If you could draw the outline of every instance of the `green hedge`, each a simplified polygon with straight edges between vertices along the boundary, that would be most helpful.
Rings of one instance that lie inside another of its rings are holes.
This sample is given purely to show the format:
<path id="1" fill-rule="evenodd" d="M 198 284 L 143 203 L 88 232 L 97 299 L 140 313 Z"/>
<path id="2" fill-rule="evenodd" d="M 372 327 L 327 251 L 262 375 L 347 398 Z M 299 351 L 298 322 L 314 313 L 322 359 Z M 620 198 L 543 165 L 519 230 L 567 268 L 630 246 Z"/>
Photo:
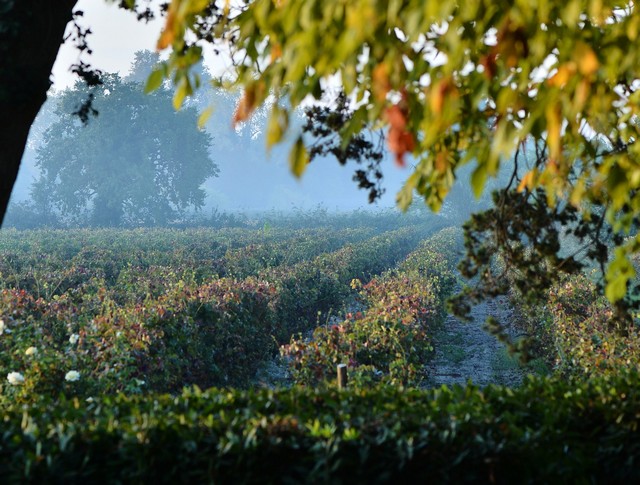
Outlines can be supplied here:
<path id="1" fill-rule="evenodd" d="M 376 483 L 385 482 L 434 483 L 632 483 L 640 480 L 640 408 L 639 375 L 631 374 L 588 381 L 531 378 L 518 390 L 491 386 L 482 391 L 472 386 L 426 391 L 386 387 L 369 390 L 299 389 L 247 392 L 186 390 L 179 397 L 165 396 L 95 398 L 89 402 L 73 400 L 55 403 L 44 401 L 32 406 L 10 406 L 3 411 L 3 431 L 0 437 L 0 480 L 4 483 L 249 483 Z"/>

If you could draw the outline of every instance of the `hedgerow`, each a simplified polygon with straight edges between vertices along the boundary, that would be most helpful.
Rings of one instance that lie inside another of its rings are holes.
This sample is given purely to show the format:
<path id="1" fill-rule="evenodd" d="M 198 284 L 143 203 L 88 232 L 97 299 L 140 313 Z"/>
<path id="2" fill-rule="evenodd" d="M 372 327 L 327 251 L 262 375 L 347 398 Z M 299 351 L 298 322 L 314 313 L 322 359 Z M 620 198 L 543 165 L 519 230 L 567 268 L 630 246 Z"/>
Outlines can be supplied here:
<path id="1" fill-rule="evenodd" d="M 520 305 L 524 324 L 537 344 L 537 350 L 550 364 L 559 373 L 587 378 L 604 374 L 617 373 L 624 369 L 640 369 L 640 332 L 637 325 L 633 324 L 622 326 L 614 317 L 614 311 L 604 296 L 599 293 L 594 282 L 586 275 L 574 275 L 562 279 L 548 291 L 548 297 L 545 302 L 529 306 Z"/>
<path id="2" fill-rule="evenodd" d="M 353 390 L 296 388 L 274 391 L 186 390 L 180 395 L 120 396 L 52 402 L 45 399 L 29 406 L 10 405 L 3 410 L 3 432 L 0 436 L 0 479 L 5 483 L 157 482 L 162 483 L 377 483 L 394 481 L 450 483 L 631 483 L 640 479 L 640 443 L 636 438 L 640 419 L 640 379 L 636 372 L 587 380 L 530 378 L 518 389 L 490 386 L 483 390 L 470 386 L 421 391 L 392 386 Z"/>
<path id="3" fill-rule="evenodd" d="M 295 231 L 280 229 L 192 229 L 184 230 L 150 229 L 122 230 L 110 229 L 3 231 L 0 235 L 0 271 L 3 286 L 12 289 L 25 289 L 38 297 L 49 298 L 96 278 L 106 288 L 119 292 L 121 298 L 129 298 L 131 293 L 138 294 L 136 285 L 155 279 L 175 281 L 185 277 L 192 277 L 200 284 L 213 277 L 232 276 L 239 278 L 257 274 L 260 270 L 281 264 L 291 264 L 336 250 L 347 243 L 363 241 L 376 233 L 374 229 L 339 230 L 320 228 Z"/>

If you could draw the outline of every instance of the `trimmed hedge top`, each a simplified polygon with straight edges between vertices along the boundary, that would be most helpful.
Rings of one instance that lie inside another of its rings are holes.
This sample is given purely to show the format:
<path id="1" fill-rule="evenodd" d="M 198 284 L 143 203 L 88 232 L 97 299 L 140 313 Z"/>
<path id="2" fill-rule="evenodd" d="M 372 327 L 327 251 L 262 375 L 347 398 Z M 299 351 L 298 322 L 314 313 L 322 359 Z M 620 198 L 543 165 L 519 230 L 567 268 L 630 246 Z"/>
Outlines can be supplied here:
<path id="1" fill-rule="evenodd" d="M 384 386 L 369 390 L 303 389 L 246 391 L 186 390 L 178 397 L 166 395 L 140 397 L 119 395 L 111 398 L 56 402 L 44 400 L 31 406 L 6 407 L 0 445 L 0 478 L 5 483 L 18 481 L 76 483 L 92 480 L 101 482 L 258 483 L 369 483 L 403 480 L 407 481 L 524 483 L 533 482 L 620 482 L 640 479 L 640 399 L 638 374 L 632 373 L 589 381 L 531 378 L 519 389 L 490 386 L 482 390 L 472 386 L 423 391 Z"/>

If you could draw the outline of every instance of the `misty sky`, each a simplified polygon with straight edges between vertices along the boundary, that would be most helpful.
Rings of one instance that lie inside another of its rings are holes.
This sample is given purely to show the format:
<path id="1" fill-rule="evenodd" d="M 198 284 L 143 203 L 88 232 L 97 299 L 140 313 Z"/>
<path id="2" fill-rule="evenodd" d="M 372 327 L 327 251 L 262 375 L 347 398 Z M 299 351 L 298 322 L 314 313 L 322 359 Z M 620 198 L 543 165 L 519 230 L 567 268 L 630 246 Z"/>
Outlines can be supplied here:
<path id="1" fill-rule="evenodd" d="M 162 25 L 161 20 L 157 20 L 147 25 L 142 22 L 138 22 L 133 14 L 122 10 L 104 0 L 79 0 L 75 10 L 82 10 L 85 14 L 81 22 L 84 27 L 89 26 L 93 33 L 89 38 L 89 43 L 93 51 L 93 55 L 85 57 L 93 66 L 107 72 L 127 72 L 136 51 L 145 49 L 154 50 L 157 37 Z M 54 88 L 59 90 L 72 85 L 77 78 L 69 72 L 69 66 L 77 61 L 78 53 L 71 42 L 67 42 L 61 49 L 53 69 Z"/>
<path id="2" fill-rule="evenodd" d="M 79 0 L 75 10 L 83 11 L 84 15 L 80 22 L 83 27 L 91 27 L 92 33 L 88 39 L 93 55 L 84 57 L 85 62 L 89 62 L 92 66 L 106 72 L 119 72 L 123 74 L 127 72 L 134 58 L 135 52 L 141 50 L 155 50 L 156 42 L 163 25 L 163 19 L 159 17 L 155 20 L 149 23 L 137 21 L 135 15 L 103 0 Z M 67 42 L 61 48 L 53 70 L 54 89 L 60 90 L 73 85 L 77 77 L 69 72 L 69 67 L 77 61 L 78 51 L 74 47 L 72 42 Z M 215 74 L 225 67 L 219 57 L 215 57 L 204 48 L 205 62 Z M 160 0 L 154 0 L 152 4 L 159 4 Z"/>
<path id="3" fill-rule="evenodd" d="M 332 159 L 326 162 L 312 164 L 302 181 L 294 181 L 287 166 L 285 149 L 279 157 L 268 157 L 262 144 L 252 160 L 225 159 L 220 153 L 220 142 L 229 136 L 220 130 L 230 130 L 230 123 L 223 119 L 215 136 L 214 158 L 220 169 L 220 177 L 209 182 L 206 187 L 209 195 L 208 203 L 226 209 L 255 209 L 258 204 L 250 201 L 237 200 L 237 194 L 255 193 L 264 196 L 261 203 L 265 208 L 310 207 L 323 204 L 331 208 L 340 206 L 344 208 L 367 207 L 367 193 L 358 190 L 352 181 L 353 167 L 341 167 Z M 105 72 L 118 72 L 124 75 L 128 72 L 136 52 L 140 50 L 155 50 L 156 42 L 163 25 L 163 19 L 159 18 L 148 24 L 138 21 L 134 15 L 104 0 L 79 0 L 75 10 L 82 10 L 84 15 L 80 22 L 82 26 L 91 28 L 92 33 L 88 40 L 94 54 L 82 58 L 92 66 Z M 59 91 L 72 86 L 78 78 L 69 71 L 69 67 L 78 60 L 78 50 L 69 42 L 62 46 L 52 73 L 53 89 Z M 26 200 L 32 183 L 37 174 L 34 162 L 36 153 L 32 150 L 25 158 L 14 193 L 15 200 Z M 394 205 L 395 194 L 407 175 L 406 170 L 397 170 L 389 160 L 384 171 L 387 191 L 382 205 Z M 221 74 L 225 66 L 224 60 L 205 51 L 205 62 L 213 74 Z M 245 179 L 244 186 L 236 187 L 237 179 Z M 254 181 L 257 187 L 248 188 Z M 245 175 L 239 178 L 238 171 Z M 160 0 L 153 0 L 157 5 Z"/>

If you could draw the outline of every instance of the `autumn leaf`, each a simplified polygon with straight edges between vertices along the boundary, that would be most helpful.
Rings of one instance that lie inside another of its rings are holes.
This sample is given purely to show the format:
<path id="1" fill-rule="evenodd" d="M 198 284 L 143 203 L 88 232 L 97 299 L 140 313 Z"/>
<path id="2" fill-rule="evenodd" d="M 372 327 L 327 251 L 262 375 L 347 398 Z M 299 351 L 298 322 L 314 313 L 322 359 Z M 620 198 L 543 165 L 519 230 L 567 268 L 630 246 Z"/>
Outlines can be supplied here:
<path id="1" fill-rule="evenodd" d="M 576 72 L 576 66 L 574 62 L 570 62 L 562 65 L 558 67 L 557 72 L 548 80 L 548 84 L 551 86 L 560 88 L 564 87 L 571 78 Z"/>
<path id="2" fill-rule="evenodd" d="M 177 16 L 180 5 L 180 0 L 172 0 L 172 1 L 168 9 L 165 26 L 157 43 L 157 49 L 162 50 L 170 46 L 173 42 L 175 38 L 177 27 Z"/>
<path id="3" fill-rule="evenodd" d="M 247 120 L 253 112 L 258 104 L 262 101 L 262 97 L 264 93 L 264 85 L 260 83 L 254 83 L 246 86 L 244 93 L 235 110 L 232 123 L 234 127 L 239 123 Z"/>
<path id="4" fill-rule="evenodd" d="M 296 178 L 300 178 L 306 169 L 309 162 L 309 156 L 304 144 L 302 137 L 300 136 L 295 143 L 289 155 L 289 161 L 290 169 Z"/>
<path id="5" fill-rule="evenodd" d="M 458 96 L 457 88 L 450 77 L 436 81 L 429 91 L 429 101 L 432 112 L 437 115 L 442 114 L 444 105 L 448 98 L 454 98 Z"/>
<path id="6" fill-rule="evenodd" d="M 415 142 L 413 134 L 406 130 L 407 120 L 407 115 L 405 111 L 397 105 L 393 105 L 385 110 L 385 116 L 390 128 L 387 137 L 387 144 L 389 149 L 395 156 L 395 161 L 398 166 L 405 167 L 404 155 L 413 151 L 415 147 Z"/>
<path id="7" fill-rule="evenodd" d="M 388 67 L 386 63 L 381 63 L 376 65 L 372 73 L 372 90 L 375 97 L 378 102 L 383 102 L 386 98 L 387 94 L 391 89 L 391 85 L 389 80 Z"/>
<path id="8" fill-rule="evenodd" d="M 184 32 L 185 26 L 189 17 L 201 11 L 207 7 L 209 0 L 172 0 L 167 12 L 167 16 L 164 28 L 158 40 L 156 48 L 161 51 L 174 43 L 177 37 L 181 37 Z"/>
<path id="9" fill-rule="evenodd" d="M 282 56 L 282 48 L 280 44 L 273 44 L 271 48 L 270 55 L 270 60 L 272 63 L 278 59 Z"/>
<path id="10" fill-rule="evenodd" d="M 528 171 L 523 177 L 520 183 L 517 188 L 517 192 L 522 192 L 526 189 L 530 191 L 534 187 L 536 175 L 537 175 L 537 171 L 535 170 Z"/>
<path id="11" fill-rule="evenodd" d="M 448 153 L 445 151 L 441 151 L 436 154 L 435 161 L 435 166 L 436 170 L 441 174 L 445 174 L 449 165 L 448 160 Z"/>
<path id="12" fill-rule="evenodd" d="M 574 52 L 574 56 L 578 65 L 578 69 L 581 74 L 586 77 L 589 77 L 596 73 L 599 67 L 599 62 L 595 52 L 586 44 L 581 42 L 578 43 Z"/>
<path id="13" fill-rule="evenodd" d="M 549 146 L 550 164 L 554 163 L 561 158 L 561 137 L 562 119 L 560 106 L 556 104 L 551 104 L 546 107 L 545 113 L 547 122 L 547 145 Z"/>

